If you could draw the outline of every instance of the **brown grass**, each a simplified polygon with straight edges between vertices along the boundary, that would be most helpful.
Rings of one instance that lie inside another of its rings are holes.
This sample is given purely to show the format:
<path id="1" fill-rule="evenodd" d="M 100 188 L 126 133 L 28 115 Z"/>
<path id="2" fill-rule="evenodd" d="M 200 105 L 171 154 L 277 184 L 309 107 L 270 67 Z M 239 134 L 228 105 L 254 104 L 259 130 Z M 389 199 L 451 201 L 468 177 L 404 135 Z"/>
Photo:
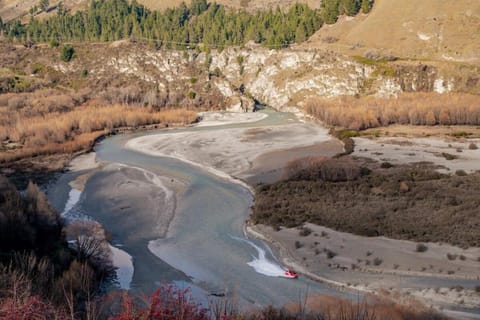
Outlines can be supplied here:
<path id="1" fill-rule="evenodd" d="M 329 125 L 356 130 L 360 130 L 394 124 L 427 125 L 480 125 L 480 100 L 478 96 L 467 94 L 405 93 L 396 98 L 384 99 L 370 96 L 358 98 L 352 97 L 344 97 L 337 99 L 310 98 L 306 104 L 306 111 Z"/>
<path id="2" fill-rule="evenodd" d="M 0 108 L 0 139 L 3 143 L 3 149 L 0 153 L 0 162 L 8 162 L 31 156 L 58 153 L 70 153 L 89 148 L 98 137 L 120 127 L 129 127 L 133 128 L 144 125 L 157 124 L 180 123 L 184 124 L 193 122 L 196 117 L 196 112 L 183 109 L 170 109 L 157 111 L 151 108 L 120 105 L 110 106 L 80 106 L 66 112 L 57 111 L 31 116 L 20 111 L 14 112 L 9 108 Z"/>

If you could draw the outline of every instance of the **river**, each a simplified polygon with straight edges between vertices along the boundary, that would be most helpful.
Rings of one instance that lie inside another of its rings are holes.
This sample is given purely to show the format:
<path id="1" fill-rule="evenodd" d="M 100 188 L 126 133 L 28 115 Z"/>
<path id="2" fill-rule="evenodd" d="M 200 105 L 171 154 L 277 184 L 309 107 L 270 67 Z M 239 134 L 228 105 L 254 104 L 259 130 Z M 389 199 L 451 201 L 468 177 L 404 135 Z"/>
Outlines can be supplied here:
<path id="1" fill-rule="evenodd" d="M 124 148 L 126 142 L 136 137 L 164 133 L 173 130 L 159 130 L 108 137 L 95 148 L 97 161 L 107 165 L 107 169 L 97 170 L 90 176 L 83 191 L 73 193 L 76 201 L 72 202 L 69 182 L 88 171 L 63 174 L 49 190 L 49 198 L 60 211 L 67 211 L 76 216 L 87 216 L 102 223 L 111 236 L 112 244 L 132 257 L 134 272 L 128 287 L 138 292 L 150 292 L 162 284 L 173 283 L 181 287 L 191 287 L 196 299 L 202 302 L 207 301 L 211 295 L 224 295 L 242 307 L 274 305 L 279 306 L 312 294 L 323 293 L 357 299 L 357 294 L 343 292 L 301 276 L 295 280 L 282 278 L 283 269 L 268 246 L 261 241 L 246 238 L 243 225 L 248 218 L 253 199 L 251 192 L 241 183 L 223 178 L 199 167 L 173 158 L 151 156 Z M 174 130 L 178 132 L 214 130 L 221 134 L 221 129 L 280 125 L 297 121 L 291 114 L 266 111 L 268 117 L 256 123 L 233 124 L 213 127 L 194 127 Z M 174 218 L 169 224 L 168 232 L 162 236 L 156 225 L 163 206 L 167 206 L 166 210 L 175 210 Z M 165 193 L 160 200 L 155 198 L 153 183 L 162 188 L 158 193 L 174 192 L 175 206 L 169 209 Z M 144 183 L 150 183 L 149 188 L 143 195 Z M 127 183 L 131 184 L 127 192 L 121 192 Z M 151 214 L 160 210 L 158 214 Z"/>
<path id="2" fill-rule="evenodd" d="M 47 190 L 48 197 L 55 207 L 68 219 L 92 219 L 101 223 L 110 235 L 114 262 L 118 269 L 118 287 L 148 294 L 164 284 L 174 284 L 182 288 L 190 287 L 195 299 L 206 306 L 220 295 L 242 308 L 261 307 L 269 305 L 281 306 L 289 302 L 301 300 L 308 295 L 327 294 L 355 300 L 363 297 L 360 292 L 346 292 L 300 276 L 296 281 L 281 277 L 284 269 L 266 243 L 246 236 L 244 230 L 245 222 L 248 218 L 253 199 L 251 188 L 245 182 L 223 172 L 241 172 L 238 176 L 252 184 L 259 181 L 270 181 L 279 177 L 279 164 L 283 165 L 296 157 L 325 152 L 326 144 L 321 143 L 327 134 L 314 124 L 301 122 L 292 114 L 265 110 L 263 118 L 256 122 L 234 123 L 223 125 L 156 130 L 111 136 L 96 146 L 96 158 L 100 168 L 64 172 Z M 365 281 L 394 280 L 399 287 L 416 289 L 459 286 L 469 288 L 475 285 L 476 281 L 451 278 L 361 274 Z M 480 309 L 452 308 L 464 312 L 460 318 L 477 319 Z M 251 157 L 252 148 L 256 148 L 262 163 L 255 169 L 250 157 L 237 156 L 243 152 Z M 331 270 L 323 270 L 321 276 L 337 280 L 340 275 Z M 137 151 L 125 147 L 134 140 L 146 143 Z M 83 188 L 74 189 L 71 182 L 86 176 Z M 224 143 L 230 139 L 235 142 L 229 146 Z M 245 171 L 244 163 L 250 163 L 250 168 Z M 142 151 L 153 146 L 148 154 Z M 235 136 L 244 128 L 240 138 Z M 312 140 L 315 148 L 308 147 Z M 155 149 L 158 143 L 164 148 Z"/>

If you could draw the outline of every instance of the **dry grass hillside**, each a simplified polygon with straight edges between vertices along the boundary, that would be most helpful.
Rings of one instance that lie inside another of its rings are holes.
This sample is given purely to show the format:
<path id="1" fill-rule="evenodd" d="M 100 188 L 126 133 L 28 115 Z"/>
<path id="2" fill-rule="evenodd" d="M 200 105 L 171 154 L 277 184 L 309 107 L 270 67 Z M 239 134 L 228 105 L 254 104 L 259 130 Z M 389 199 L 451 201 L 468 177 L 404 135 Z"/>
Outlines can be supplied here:
<path id="1" fill-rule="evenodd" d="M 313 37 L 308 45 L 328 46 L 332 49 L 341 51 L 348 54 L 363 55 L 368 52 L 377 51 L 384 54 L 391 54 L 403 58 L 426 59 L 465 62 L 480 62 L 480 1 L 476 0 L 376 0 L 372 12 L 368 15 L 360 15 L 356 18 L 346 17 L 341 18 L 335 25 L 326 25 Z"/>
<path id="2" fill-rule="evenodd" d="M 216 0 L 215 2 L 226 6 L 230 8 L 239 9 L 245 9 L 249 11 L 264 10 L 271 8 L 282 7 L 287 7 L 296 3 L 306 3 L 313 8 L 318 8 L 321 2 L 317 0 Z M 29 15 L 29 10 L 34 6 L 39 4 L 41 0 L 0 0 L 0 16 L 5 20 L 10 20 L 17 17 Z M 138 2 L 153 10 L 164 10 L 168 8 L 179 6 L 182 2 L 189 3 L 189 0 L 138 0 Z M 62 1 L 67 9 L 74 10 L 83 9 L 91 1 L 83 0 L 64 0 Z M 59 0 L 51 0 L 50 2 L 51 12 L 47 14 L 52 14 L 55 10 Z M 45 13 L 41 13 L 40 16 L 45 16 Z"/>

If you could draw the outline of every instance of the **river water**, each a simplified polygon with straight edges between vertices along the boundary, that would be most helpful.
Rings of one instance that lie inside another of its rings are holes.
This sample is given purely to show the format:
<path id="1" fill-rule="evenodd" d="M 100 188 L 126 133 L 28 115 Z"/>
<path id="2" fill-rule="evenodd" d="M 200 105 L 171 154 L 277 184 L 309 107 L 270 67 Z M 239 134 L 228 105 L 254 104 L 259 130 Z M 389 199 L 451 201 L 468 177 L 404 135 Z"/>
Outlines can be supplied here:
<path id="1" fill-rule="evenodd" d="M 88 180 L 82 193 L 72 191 L 68 183 L 84 172 L 63 174 L 49 190 L 49 198 L 62 213 L 67 209 L 77 215 L 84 215 L 100 222 L 111 235 L 113 244 L 132 257 L 134 272 L 128 287 L 139 292 L 150 292 L 162 284 L 172 283 L 182 287 L 191 287 L 194 295 L 200 302 L 208 301 L 211 294 L 224 295 L 242 307 L 274 305 L 279 306 L 312 294 L 325 293 L 350 298 L 357 298 L 356 294 L 342 292 L 304 277 L 294 280 L 281 277 L 283 269 L 268 246 L 261 241 L 247 238 L 244 232 L 244 224 L 248 217 L 253 198 L 251 192 L 242 184 L 224 179 L 198 167 L 172 158 L 154 157 L 126 149 L 123 145 L 130 139 L 141 136 L 161 133 L 169 130 L 147 132 L 121 135 L 107 138 L 96 147 L 97 162 L 120 164 L 119 170 L 143 170 L 151 177 L 167 177 L 173 181 L 181 181 L 184 191 L 175 208 L 175 216 L 166 237 L 155 237 L 153 232 L 155 221 L 147 217 L 151 214 L 142 205 L 142 197 L 125 195 L 121 200 L 114 201 L 108 182 L 116 174 L 115 170 L 98 170 Z M 174 129 L 178 131 L 218 130 L 235 127 L 254 127 L 290 123 L 296 120 L 292 114 L 267 111 L 268 117 L 260 122 L 211 127 Z M 74 196 L 73 201 L 69 194 Z"/>

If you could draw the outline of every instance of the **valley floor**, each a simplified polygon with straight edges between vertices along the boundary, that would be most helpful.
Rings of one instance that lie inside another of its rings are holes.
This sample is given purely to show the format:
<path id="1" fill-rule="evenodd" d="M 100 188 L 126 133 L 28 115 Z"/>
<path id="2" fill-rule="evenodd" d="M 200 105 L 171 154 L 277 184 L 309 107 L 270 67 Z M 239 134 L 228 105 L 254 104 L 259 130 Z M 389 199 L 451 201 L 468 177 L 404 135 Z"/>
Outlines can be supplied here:
<path id="1" fill-rule="evenodd" d="M 388 297 L 407 301 L 413 297 L 429 305 L 441 308 L 473 308 L 477 310 L 480 306 L 480 297 L 478 291 L 479 281 L 480 248 L 463 249 L 440 243 L 427 243 L 428 251 L 417 253 L 415 242 L 389 239 L 384 237 L 368 238 L 341 232 L 307 223 L 308 234 L 303 236 L 298 228 L 282 228 L 279 232 L 270 227 L 259 225 L 247 227 L 250 232 L 274 244 L 282 258 L 282 262 L 312 278 L 353 290 L 379 293 Z M 326 130 L 314 124 L 278 126 L 257 126 L 253 122 L 251 128 L 222 128 L 222 134 L 214 130 L 202 130 L 186 133 L 169 132 L 130 140 L 127 144 L 128 148 L 153 155 L 173 157 L 208 168 L 220 175 L 225 174 L 246 179 L 250 184 L 274 182 L 283 177 L 283 168 L 291 161 L 297 158 L 320 155 L 330 157 L 342 151 L 341 144 L 327 135 Z M 379 161 L 391 161 L 395 163 L 406 163 L 430 161 L 442 166 L 439 170 L 450 172 L 461 169 L 469 172 L 480 170 L 479 151 L 468 148 L 470 140 L 445 141 L 435 138 L 416 138 L 388 139 L 375 137 L 370 139 L 360 138 L 355 140 L 358 146 L 353 156 L 370 157 Z M 236 114 L 220 115 L 210 113 L 198 127 L 213 125 L 233 124 Z M 441 152 L 460 155 L 453 160 L 445 160 Z M 253 121 L 253 115 L 246 118 L 239 114 L 239 121 Z M 263 114 L 258 114 L 258 120 L 268 121 Z M 407 151 L 415 145 L 415 151 Z M 400 155 L 404 153 L 409 153 L 404 158 Z"/>

